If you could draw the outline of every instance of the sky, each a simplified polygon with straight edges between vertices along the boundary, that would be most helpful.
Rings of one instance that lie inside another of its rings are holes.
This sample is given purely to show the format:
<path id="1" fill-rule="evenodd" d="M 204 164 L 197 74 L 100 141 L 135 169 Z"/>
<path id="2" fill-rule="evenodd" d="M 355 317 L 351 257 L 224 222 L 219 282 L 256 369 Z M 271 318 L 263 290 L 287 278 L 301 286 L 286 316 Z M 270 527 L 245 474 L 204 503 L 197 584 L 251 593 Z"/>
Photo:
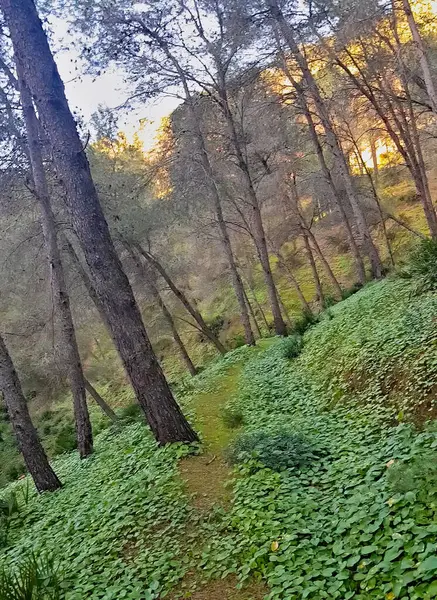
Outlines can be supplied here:
<path id="1" fill-rule="evenodd" d="M 75 46 L 74 41 L 67 38 L 67 23 L 59 19 L 50 19 L 55 45 L 65 47 L 54 52 L 60 74 L 64 82 L 67 96 L 71 109 L 81 115 L 85 122 L 89 122 L 91 116 L 97 109 L 100 104 L 113 109 L 121 105 L 127 100 L 128 94 L 121 72 L 116 69 L 102 73 L 98 78 L 84 74 L 84 65 L 80 59 L 80 49 Z M 146 150 L 150 149 L 153 145 L 156 132 L 162 118 L 168 116 L 176 107 L 180 101 L 171 97 L 162 96 L 153 100 L 148 101 L 134 110 L 124 110 L 120 111 L 119 129 L 124 131 L 130 139 L 140 127 L 140 122 L 145 120 L 139 134 Z"/>

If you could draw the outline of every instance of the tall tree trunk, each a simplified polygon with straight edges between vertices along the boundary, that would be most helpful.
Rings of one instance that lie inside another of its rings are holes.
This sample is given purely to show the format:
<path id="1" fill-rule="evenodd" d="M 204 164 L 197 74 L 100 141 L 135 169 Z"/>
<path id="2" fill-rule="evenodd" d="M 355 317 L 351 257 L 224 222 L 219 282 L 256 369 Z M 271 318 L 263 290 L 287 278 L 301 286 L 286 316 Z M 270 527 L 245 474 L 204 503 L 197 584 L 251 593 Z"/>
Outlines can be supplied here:
<path id="1" fill-rule="evenodd" d="M 358 154 L 358 158 L 362 165 L 363 170 L 367 177 L 371 187 L 372 192 L 378 211 L 382 225 L 384 238 L 390 260 L 393 266 L 395 265 L 394 257 L 389 239 L 385 221 L 385 218 L 380 199 L 378 195 L 375 183 L 372 174 L 366 164 L 362 157 L 360 152 L 359 152 L 357 143 L 355 140 L 349 127 L 349 131 L 353 144 L 357 150 Z"/>
<path id="2" fill-rule="evenodd" d="M 124 245 L 133 261 L 137 270 L 145 281 L 146 285 L 152 296 L 155 302 L 160 309 L 169 327 L 182 359 L 191 375 L 193 376 L 198 373 L 179 334 L 173 318 L 152 278 L 151 274 L 147 272 L 146 266 L 142 263 L 140 258 L 132 247 L 126 242 Z"/>
<path id="3" fill-rule="evenodd" d="M 254 237 L 258 255 L 263 272 L 273 318 L 275 331 L 277 335 L 287 335 L 286 325 L 282 317 L 279 303 L 277 290 L 275 285 L 271 268 L 264 227 L 258 199 L 253 183 L 248 164 L 243 154 L 233 115 L 230 106 L 223 74 L 220 73 L 220 66 L 217 64 L 218 72 L 220 101 L 224 116 L 226 120 L 237 160 L 238 165 L 243 176 L 245 183 L 248 197 L 252 210 L 252 218 L 254 233 Z"/>
<path id="4" fill-rule="evenodd" d="M 180 68 L 180 75 L 184 88 L 187 102 L 191 115 L 196 139 L 200 156 L 200 161 L 202 165 L 213 200 L 217 220 L 223 248 L 228 262 L 231 274 L 231 279 L 240 310 L 240 316 L 244 331 L 246 344 L 251 345 L 255 345 L 255 340 L 251 326 L 248 310 L 244 297 L 244 289 L 234 256 L 230 239 L 223 213 L 221 198 L 207 150 L 204 137 L 200 125 L 200 118 L 197 113 L 193 98 L 188 86 L 185 74 Z"/>
<path id="5" fill-rule="evenodd" d="M 314 247 L 315 252 L 320 261 L 321 262 L 328 277 L 331 282 L 335 292 L 336 298 L 341 299 L 342 295 L 342 291 L 340 285 L 331 268 L 321 249 L 315 236 L 309 227 L 307 228 L 307 232 L 310 239 Z"/>
<path id="6" fill-rule="evenodd" d="M 314 147 L 321 168 L 321 172 L 331 194 L 332 199 L 337 208 L 346 231 L 347 236 L 350 249 L 354 258 L 358 279 L 362 285 L 366 280 L 366 274 L 364 262 L 346 211 L 341 198 L 335 185 L 329 168 L 326 162 L 322 146 L 317 133 L 315 124 L 303 89 L 300 83 L 296 80 L 288 67 L 286 57 L 280 43 L 279 35 L 276 27 L 272 27 L 280 55 L 283 71 L 292 84 L 296 92 L 299 105 L 308 124 L 310 137 Z"/>
<path id="7" fill-rule="evenodd" d="M 409 0 L 402 0 L 403 9 L 407 18 L 407 21 L 419 56 L 419 60 L 423 75 L 427 92 L 432 108 L 433 112 L 437 114 L 437 95 L 436 90 L 432 76 L 429 62 L 425 48 L 425 46 L 413 14 Z"/>
<path id="8" fill-rule="evenodd" d="M 185 93 L 185 100 L 192 118 L 192 125 L 194 130 L 195 144 L 199 152 L 200 161 L 206 177 L 208 187 L 211 193 L 218 224 L 222 246 L 230 268 L 232 284 L 240 310 L 240 317 L 244 329 L 246 345 L 255 345 L 255 340 L 251 327 L 248 309 L 244 300 L 244 289 L 234 256 L 228 231 L 224 217 L 221 198 L 207 150 L 204 136 L 200 124 L 200 117 L 196 110 L 195 101 L 189 87 L 186 72 L 170 49 L 166 41 L 155 32 L 147 29 L 147 35 L 151 36 L 160 47 L 173 65 L 178 74 Z"/>
<path id="9" fill-rule="evenodd" d="M 127 278 L 124 272 L 111 239 L 108 226 L 103 214 L 91 175 L 87 158 L 76 128 L 76 124 L 67 103 L 63 84 L 59 74 L 33 0 L 0 0 L 1 5 L 17 59 L 23 67 L 24 76 L 37 106 L 39 116 L 46 130 L 57 170 L 67 192 L 67 201 L 74 229 L 81 244 L 95 288 L 107 318 L 113 338 L 137 397 L 155 437 L 162 444 L 170 442 L 198 440 L 197 436 L 184 417 L 174 398 L 153 351 Z"/>
<path id="10" fill-rule="evenodd" d="M 309 240 L 308 232 L 306 228 L 301 228 L 301 233 L 304 243 L 305 249 L 308 259 L 310 267 L 316 290 L 316 294 L 317 300 L 322 307 L 324 305 L 325 301 L 322 285 L 318 272 L 317 267 L 312 250 L 310 245 Z"/>
<path id="11" fill-rule="evenodd" d="M 197 309 L 196 310 L 180 288 L 178 288 L 164 267 L 157 259 L 157 258 L 148 252 L 138 243 L 134 243 L 133 246 L 162 277 L 171 290 L 184 306 L 189 314 L 192 316 L 205 336 L 213 343 L 219 352 L 223 354 L 226 353 L 226 349 L 210 329 Z"/>
<path id="12" fill-rule="evenodd" d="M 172 316 L 155 285 L 149 281 L 148 286 L 168 325 L 172 333 L 173 338 L 177 346 L 182 359 L 191 375 L 194 376 L 197 374 L 197 370 L 189 355 L 187 350 L 180 336 Z"/>
<path id="13" fill-rule="evenodd" d="M 23 456 L 28 470 L 34 481 L 36 487 L 39 492 L 52 491 L 61 488 L 61 483 L 51 467 L 46 454 L 31 420 L 27 404 L 21 386 L 20 382 L 3 339 L 0 335 L 0 389 L 3 394 L 7 410 L 17 441 L 19 449 Z"/>
<path id="14" fill-rule="evenodd" d="M 258 336 L 260 338 L 262 338 L 262 333 L 252 306 L 250 302 L 246 292 L 243 287 L 244 293 L 244 297 L 250 313 L 255 328 Z"/>
<path id="15" fill-rule="evenodd" d="M 25 124 L 27 133 L 28 149 L 31 166 L 34 192 L 41 209 L 42 225 L 56 310 L 59 314 L 61 325 L 63 350 L 65 357 L 68 376 L 73 398 L 74 412 L 77 443 L 80 456 L 84 458 L 91 454 L 93 449 L 92 429 L 87 406 L 84 376 L 75 331 L 61 257 L 58 244 L 55 217 L 52 209 L 44 167 L 39 136 L 39 126 L 28 87 L 22 76 L 22 65 L 17 61 L 18 83 Z"/>
<path id="16" fill-rule="evenodd" d="M 305 312 L 312 312 L 309 304 L 306 300 L 304 295 L 294 274 L 291 268 L 287 264 L 282 254 L 278 251 L 275 253 L 280 265 L 284 271 L 287 278 L 295 289 L 298 296 L 300 302 Z"/>
<path id="17" fill-rule="evenodd" d="M 113 422 L 117 422 L 117 416 L 110 406 L 107 403 L 97 391 L 91 383 L 85 378 L 85 387 L 90 396 L 94 399 L 96 403 L 101 409 L 108 418 Z"/>
<path id="18" fill-rule="evenodd" d="M 316 82 L 311 72 L 306 59 L 302 53 L 295 39 L 293 30 L 287 22 L 284 17 L 277 0 L 265 0 L 273 18 L 277 23 L 281 32 L 301 71 L 306 84 L 313 100 L 319 117 L 326 135 L 326 139 L 335 160 L 344 184 L 347 195 L 364 248 L 369 257 L 373 276 L 379 278 L 382 274 L 382 266 L 378 252 L 374 244 L 361 207 L 357 198 L 345 156 L 342 150 L 335 132 L 327 109 Z"/>

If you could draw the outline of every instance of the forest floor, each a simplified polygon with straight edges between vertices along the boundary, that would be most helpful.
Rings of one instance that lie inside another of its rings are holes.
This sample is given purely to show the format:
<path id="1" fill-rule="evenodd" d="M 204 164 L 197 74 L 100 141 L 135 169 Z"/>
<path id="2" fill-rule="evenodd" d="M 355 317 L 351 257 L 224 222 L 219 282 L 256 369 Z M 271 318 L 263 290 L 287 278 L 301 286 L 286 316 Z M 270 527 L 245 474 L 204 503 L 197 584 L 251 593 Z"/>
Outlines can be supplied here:
<path id="1" fill-rule="evenodd" d="M 4 489 L 4 497 L 16 492 L 20 507 L 1 542 L 0 562 L 17 565 L 28 553 L 54 556 L 62 577 L 65 600 L 262 600 L 285 600 L 307 598 L 314 600 L 429 600 L 437 595 L 437 428 L 435 422 L 424 424 L 423 414 L 433 417 L 437 385 L 437 293 L 420 293 L 412 280 L 393 279 L 372 284 L 321 314 L 320 321 L 305 332 L 301 354 L 290 359 L 289 339 L 262 340 L 257 348 L 242 347 L 218 359 L 196 377 L 181 382 L 176 395 L 204 438 L 203 450 L 178 444 L 159 449 L 142 423 L 107 429 L 96 436 L 95 455 L 82 462 L 74 451 L 57 458 L 53 465 L 65 485 L 60 491 L 39 496 L 29 491 L 24 480 Z M 257 438 L 257 451 L 243 456 L 234 470 L 224 462 L 223 453 L 234 440 L 247 435 Z M 228 430 L 222 415 L 231 408 L 241 426 Z M 293 466 L 287 461 L 303 452 L 309 459 L 301 467 Z"/>
<path id="2" fill-rule="evenodd" d="M 237 393 L 239 380 L 243 367 L 241 363 L 230 367 L 216 382 L 215 389 L 204 392 L 195 397 L 194 408 L 197 426 L 202 438 L 204 449 L 201 455 L 188 457 L 181 460 L 179 469 L 192 503 L 198 511 L 208 512 L 216 505 L 221 505 L 225 511 L 231 500 L 229 481 L 232 476 L 232 469 L 225 460 L 224 452 L 237 432 L 226 427 L 222 417 L 222 411 L 228 401 Z M 193 600 L 262 600 L 268 592 L 267 588 L 262 582 L 251 582 L 242 589 L 237 589 L 238 579 L 233 575 L 204 584 L 197 585 L 195 572 L 188 572 L 185 581 L 181 582 L 181 588 L 187 587 L 189 596 Z M 257 350 L 268 347 L 270 340 L 266 340 L 258 344 Z M 169 597 L 180 598 L 180 591 Z"/>

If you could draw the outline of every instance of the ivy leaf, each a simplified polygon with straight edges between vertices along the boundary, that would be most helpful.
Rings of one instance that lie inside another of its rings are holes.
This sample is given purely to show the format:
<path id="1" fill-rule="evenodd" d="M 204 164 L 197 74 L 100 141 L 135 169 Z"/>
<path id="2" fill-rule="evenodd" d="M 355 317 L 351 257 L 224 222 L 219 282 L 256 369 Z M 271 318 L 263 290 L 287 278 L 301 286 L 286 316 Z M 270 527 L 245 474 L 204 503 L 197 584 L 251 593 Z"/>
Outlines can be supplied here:
<path id="1" fill-rule="evenodd" d="M 432 571 L 437 570 L 437 556 L 431 556 L 427 558 L 420 564 L 419 569 L 421 571 Z"/>

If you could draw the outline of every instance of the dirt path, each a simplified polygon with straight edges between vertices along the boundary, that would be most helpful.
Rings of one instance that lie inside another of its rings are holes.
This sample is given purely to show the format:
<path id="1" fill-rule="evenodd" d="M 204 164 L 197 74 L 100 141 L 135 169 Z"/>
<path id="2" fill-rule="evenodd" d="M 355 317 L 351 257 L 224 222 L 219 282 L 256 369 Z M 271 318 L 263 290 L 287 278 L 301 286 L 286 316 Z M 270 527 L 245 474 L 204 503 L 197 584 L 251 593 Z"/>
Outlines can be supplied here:
<path id="1" fill-rule="evenodd" d="M 214 391 L 201 394 L 195 399 L 195 408 L 198 421 L 198 426 L 204 438 L 205 450 L 202 455 L 190 457 L 181 461 L 180 468 L 181 476 L 186 484 L 188 493 L 192 496 L 192 504 L 201 511 L 209 511 L 214 505 L 219 504 L 225 508 L 230 503 L 230 490 L 226 489 L 225 484 L 231 475 L 231 470 L 223 458 L 223 451 L 237 431 L 226 428 L 222 419 L 221 412 L 225 404 L 237 392 L 239 377 L 242 370 L 242 365 L 236 365 L 229 368 L 225 375 L 217 382 L 217 386 Z M 255 582 L 240 590 L 236 588 L 237 580 L 233 575 L 226 578 L 211 582 L 198 588 L 188 596 L 192 600 L 262 600 L 268 592 L 267 588 L 261 583 Z M 190 578 L 195 579 L 197 574 L 191 573 Z"/>

